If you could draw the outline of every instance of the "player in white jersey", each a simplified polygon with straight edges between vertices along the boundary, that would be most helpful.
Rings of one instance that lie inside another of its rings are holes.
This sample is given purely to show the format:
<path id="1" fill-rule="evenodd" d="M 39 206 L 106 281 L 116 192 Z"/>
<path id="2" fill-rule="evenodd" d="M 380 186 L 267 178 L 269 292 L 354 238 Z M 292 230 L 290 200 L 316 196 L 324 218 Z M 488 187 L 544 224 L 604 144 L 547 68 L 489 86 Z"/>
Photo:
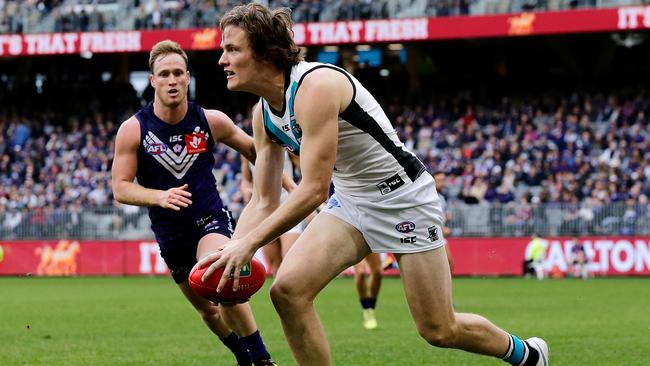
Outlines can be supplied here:
<path id="1" fill-rule="evenodd" d="M 500 329 L 479 315 L 454 312 L 451 299 L 451 278 L 441 234 L 442 214 L 433 180 L 416 157 L 403 146 L 378 103 L 360 83 L 345 71 L 335 66 L 302 62 L 299 51 L 292 39 L 290 11 L 286 9 L 271 10 L 257 2 L 233 8 L 221 18 L 223 53 L 219 61 L 227 76 L 227 86 L 230 90 L 250 92 L 261 97 L 263 103 L 254 111 L 253 126 L 257 154 L 253 196 L 241 215 L 237 230 L 243 232 L 216 253 L 210 255 L 196 265 L 209 266 L 204 277 L 210 277 L 218 267 L 224 267 L 224 273 L 235 272 L 234 287 L 238 286 L 237 272 L 259 248 L 293 227 L 327 199 L 331 179 L 335 181 L 336 191 L 322 212 L 311 222 L 289 252 L 277 274 L 271 289 L 271 296 L 293 354 L 299 365 L 319 366 L 332 364 L 329 348 L 323 327 L 314 309 L 314 299 L 323 288 L 342 271 L 373 252 L 394 252 L 398 261 L 407 301 L 419 334 L 432 345 L 499 357 L 514 365 L 547 366 L 547 344 L 537 337 L 522 341 Z M 281 145 L 300 156 L 302 179 L 283 204 L 279 205 L 283 153 Z M 222 277 L 218 289 L 224 288 L 226 278 Z"/>

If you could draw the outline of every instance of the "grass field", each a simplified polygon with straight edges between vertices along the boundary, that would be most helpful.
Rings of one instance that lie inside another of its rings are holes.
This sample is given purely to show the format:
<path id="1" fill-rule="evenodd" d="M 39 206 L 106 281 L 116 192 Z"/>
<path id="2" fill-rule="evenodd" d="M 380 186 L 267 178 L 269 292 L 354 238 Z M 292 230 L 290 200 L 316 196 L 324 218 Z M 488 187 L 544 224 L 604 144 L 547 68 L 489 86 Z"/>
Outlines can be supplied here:
<path id="1" fill-rule="evenodd" d="M 0 278 L 0 365 L 234 365 L 234 359 L 211 335 L 168 278 Z M 540 335 L 551 345 L 551 366 L 650 365 L 650 279 L 599 279 L 587 281 L 573 280 L 475 279 L 459 278 L 454 281 L 455 302 L 459 311 L 478 312 L 521 337 Z M 379 329 L 368 332 L 361 327 L 361 316 L 352 281 L 343 277 L 333 282 L 318 300 L 317 305 L 329 337 L 335 365 L 506 365 L 500 361 L 453 350 L 434 349 L 419 338 L 409 315 L 399 279 L 385 279 L 377 310 Z M 283 337 L 281 327 L 268 297 L 268 291 L 261 291 L 252 303 L 259 325 L 268 347 L 280 365 L 293 365 L 294 361 Z"/>

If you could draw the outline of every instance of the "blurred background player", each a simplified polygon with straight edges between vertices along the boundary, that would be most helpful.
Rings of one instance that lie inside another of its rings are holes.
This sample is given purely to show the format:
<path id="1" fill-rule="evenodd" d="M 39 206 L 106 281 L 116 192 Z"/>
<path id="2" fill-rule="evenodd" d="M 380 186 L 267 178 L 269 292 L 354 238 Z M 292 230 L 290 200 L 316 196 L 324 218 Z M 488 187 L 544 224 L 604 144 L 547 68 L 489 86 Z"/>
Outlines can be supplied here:
<path id="1" fill-rule="evenodd" d="M 543 239 L 536 233 L 532 235 L 532 240 L 528 244 L 525 251 L 524 274 L 527 277 L 534 275 L 539 280 L 545 279 L 545 274 L 543 266 L 546 254 L 547 245 L 547 241 Z"/>
<path id="2" fill-rule="evenodd" d="M 381 285 L 383 274 L 383 269 L 381 257 L 380 253 L 371 253 L 360 262 L 354 266 L 355 270 L 354 277 L 356 287 L 363 313 L 363 326 L 367 329 L 376 329 L 378 325 L 375 314 L 375 309 L 377 300 Z"/>
<path id="3" fill-rule="evenodd" d="M 452 230 L 447 226 L 452 217 L 451 213 L 447 210 L 447 201 L 445 196 L 446 182 L 446 176 L 445 172 L 441 171 L 436 171 L 433 176 L 435 182 L 436 190 L 438 193 L 440 200 L 440 204 L 442 208 L 443 215 L 445 219 L 442 227 L 441 227 L 443 234 L 444 238 L 447 238 L 452 235 Z M 452 276 L 454 267 L 452 252 L 450 246 L 449 241 L 445 239 L 445 248 L 448 262 L 450 269 Z"/>
<path id="4" fill-rule="evenodd" d="M 123 203 L 148 207 L 153 230 L 162 255 L 182 293 L 198 312 L 208 327 L 234 354 L 239 365 L 273 365 L 260 335 L 248 303 L 219 306 L 197 295 L 189 287 L 187 277 L 197 260 L 216 250 L 232 236 L 234 223 L 228 210 L 222 203 L 211 171 L 214 164 L 213 148 L 215 143 L 220 141 L 255 161 L 255 151 L 252 139 L 232 122 L 224 113 L 214 110 L 205 110 L 196 104 L 188 101 L 187 94 L 190 78 L 187 55 L 176 42 L 162 40 L 151 49 L 149 61 L 151 86 L 155 89 L 154 101 L 123 123 L 117 132 L 112 173 L 112 186 L 116 200 Z M 228 317 L 228 325 L 222 316 Z M 227 325 L 235 327 L 236 333 Z"/>
<path id="5" fill-rule="evenodd" d="M 290 248 L 300 235 L 305 227 L 308 220 L 305 220 L 294 227 L 267 245 L 262 248 L 263 255 L 266 262 L 270 268 L 266 269 L 273 275 L 275 275 L 284 257 Z M 241 167 L 242 173 L 241 184 L 241 189 L 245 205 L 249 202 L 252 195 L 253 187 L 253 171 L 254 167 L 242 154 L 241 159 L 242 162 Z M 294 155 L 286 151 L 284 163 L 284 174 L 289 177 L 294 177 L 294 172 L 299 166 L 298 158 Z M 288 190 L 283 190 L 281 194 L 281 201 L 284 201 L 288 195 Z M 295 187 L 294 183 L 291 188 Z"/>

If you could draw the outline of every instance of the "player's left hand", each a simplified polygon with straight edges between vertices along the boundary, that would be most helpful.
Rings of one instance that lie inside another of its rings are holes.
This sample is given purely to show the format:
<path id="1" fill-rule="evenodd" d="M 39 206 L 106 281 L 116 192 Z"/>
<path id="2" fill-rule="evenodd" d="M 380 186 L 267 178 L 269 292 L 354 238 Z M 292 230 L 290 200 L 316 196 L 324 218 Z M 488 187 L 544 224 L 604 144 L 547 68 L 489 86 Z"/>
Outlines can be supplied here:
<path id="1" fill-rule="evenodd" d="M 220 250 L 205 257 L 196 264 L 199 269 L 209 266 L 202 277 L 204 282 L 213 275 L 217 268 L 224 267 L 223 274 L 217 287 L 217 292 L 220 292 L 224 287 L 229 277 L 228 274 L 233 274 L 233 290 L 237 291 L 239 284 L 240 271 L 243 266 L 249 262 L 255 253 L 254 245 L 243 239 L 232 240 L 226 243 Z"/>

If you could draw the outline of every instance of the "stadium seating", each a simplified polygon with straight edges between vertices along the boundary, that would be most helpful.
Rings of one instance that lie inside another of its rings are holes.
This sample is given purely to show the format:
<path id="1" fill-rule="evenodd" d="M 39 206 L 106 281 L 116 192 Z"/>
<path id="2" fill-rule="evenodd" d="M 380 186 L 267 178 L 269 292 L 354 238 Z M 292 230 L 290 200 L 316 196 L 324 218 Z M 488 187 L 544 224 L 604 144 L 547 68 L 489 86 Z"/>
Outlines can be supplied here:
<path id="1" fill-rule="evenodd" d="M 540 100 L 526 103 L 511 102 L 506 105 L 473 105 L 470 101 L 457 99 L 439 104 L 405 105 L 399 102 L 385 106 L 402 140 L 416 151 L 431 172 L 441 170 L 449 174 L 446 194 L 453 216 L 450 226 L 459 233 L 478 235 L 526 235 L 534 231 L 551 232 L 558 234 L 633 233 L 647 231 L 648 199 L 650 192 L 650 135 L 647 131 L 649 121 L 644 111 L 650 103 L 650 99 L 641 94 L 627 97 L 594 95 L 557 96 L 553 104 L 544 106 Z M 53 235 L 62 230 L 74 230 L 70 225 L 48 230 L 47 222 L 55 222 L 75 210 L 86 211 L 81 219 L 94 223 L 101 235 L 110 235 L 125 228 L 146 230 L 147 222 L 141 220 L 144 210 L 125 207 L 115 208 L 110 189 L 110 169 L 117 123 L 125 116 L 87 112 L 79 118 L 65 118 L 51 114 L 21 115 L 0 113 L 0 219 L 4 232 L 23 232 L 29 235 Z M 216 151 L 215 175 L 222 187 L 223 198 L 236 212 L 242 207 L 237 190 L 240 168 L 238 154 L 220 145 Z M 251 123 L 238 114 L 234 117 L 239 125 Z"/>

